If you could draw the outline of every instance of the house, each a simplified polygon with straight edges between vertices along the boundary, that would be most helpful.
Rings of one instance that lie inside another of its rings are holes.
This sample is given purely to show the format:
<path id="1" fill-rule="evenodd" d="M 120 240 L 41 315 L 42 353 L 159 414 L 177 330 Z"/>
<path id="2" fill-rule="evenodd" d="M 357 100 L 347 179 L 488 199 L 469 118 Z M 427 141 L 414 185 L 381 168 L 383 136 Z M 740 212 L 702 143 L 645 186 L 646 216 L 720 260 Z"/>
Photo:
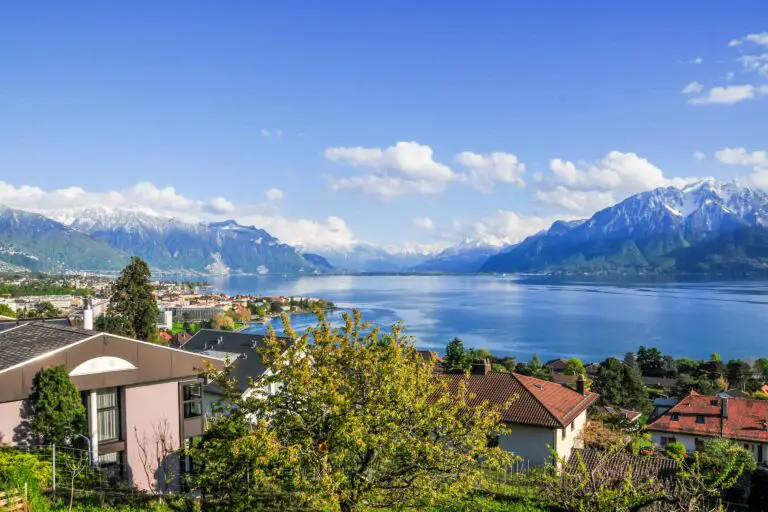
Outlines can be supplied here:
<path id="1" fill-rule="evenodd" d="M 654 388 L 666 390 L 670 390 L 674 388 L 677 383 L 677 379 L 673 378 L 660 377 L 648 376 L 642 376 L 642 380 L 644 384 L 647 388 Z"/>
<path id="2" fill-rule="evenodd" d="M 701 395 L 693 391 L 658 418 L 649 424 L 647 428 L 652 434 L 653 443 L 662 446 L 674 442 L 682 443 L 689 452 L 693 452 L 707 441 L 713 438 L 721 437 L 737 442 L 753 454 L 758 463 L 765 466 L 768 459 L 768 401 L 745 398 L 724 398 L 716 396 Z"/>
<path id="3" fill-rule="evenodd" d="M 157 335 L 160 340 L 162 340 L 163 343 L 168 344 L 173 340 L 173 337 L 169 332 L 165 331 L 158 331 Z"/>
<path id="4" fill-rule="evenodd" d="M 163 478 L 159 471 L 147 472 L 141 452 L 146 449 L 154 461 L 159 431 L 168 436 L 169 447 L 176 450 L 204 432 L 202 381 L 200 375 L 206 358 L 174 349 L 133 339 L 65 325 L 60 321 L 32 321 L 15 325 L 0 332 L 0 434 L 3 443 L 22 446 L 29 441 L 26 414 L 34 376 L 42 369 L 64 364 L 73 383 L 81 393 L 86 410 L 92 460 L 105 467 L 111 466 L 126 479 L 142 489 L 148 489 L 157 484 L 150 478 Z M 221 366 L 221 362 L 210 360 L 213 365 Z"/>
<path id="5" fill-rule="evenodd" d="M 549 447 L 555 450 L 559 458 L 565 459 L 570 455 L 572 448 L 581 446 L 579 438 L 587 418 L 587 408 L 597 400 L 598 395 L 585 390 L 583 379 L 577 380 L 577 391 L 555 383 L 513 373 L 491 371 L 489 362 L 474 365 L 469 375 L 462 373 L 446 373 L 441 377 L 449 380 L 449 389 L 455 390 L 459 382 L 465 381 L 469 391 L 474 395 L 474 402 L 478 404 L 487 401 L 502 407 L 512 400 L 509 406 L 502 413 L 502 419 L 512 432 L 499 438 L 499 446 L 520 456 L 530 465 L 544 465 L 552 460 Z"/>
<path id="6" fill-rule="evenodd" d="M 650 418 L 656 418 L 662 415 L 678 403 L 680 401 L 676 398 L 665 398 L 661 397 L 653 400 L 652 404 L 654 409 L 651 414 Z"/>
<path id="7" fill-rule="evenodd" d="M 591 377 L 594 377 L 598 372 L 600 368 L 600 364 L 598 363 L 593 363 L 595 362 L 585 365 L 585 370 L 587 375 Z"/>
<path id="8" fill-rule="evenodd" d="M 563 358 L 558 358 L 546 362 L 543 366 L 549 370 L 553 374 L 558 374 L 563 372 L 567 363 L 567 360 Z"/>
<path id="9" fill-rule="evenodd" d="M 202 329 L 182 346 L 182 350 L 222 360 L 228 360 L 232 368 L 232 376 L 235 380 L 235 384 L 238 390 L 243 393 L 249 393 L 254 391 L 249 384 L 249 378 L 256 380 L 266 375 L 268 370 L 262 363 L 258 349 L 264 346 L 264 335 L 208 329 Z M 212 382 L 205 386 L 205 395 L 204 408 L 206 415 L 211 415 L 214 411 L 213 405 L 223 398 L 223 391 L 217 382 Z M 275 392 L 275 388 L 265 390 L 269 393 Z M 289 338 L 285 338 L 288 345 L 292 342 Z"/>
<path id="10" fill-rule="evenodd" d="M 555 373 L 551 375 L 552 382 L 563 385 L 570 386 L 575 386 L 578 377 L 575 375 L 568 375 L 560 373 Z"/>

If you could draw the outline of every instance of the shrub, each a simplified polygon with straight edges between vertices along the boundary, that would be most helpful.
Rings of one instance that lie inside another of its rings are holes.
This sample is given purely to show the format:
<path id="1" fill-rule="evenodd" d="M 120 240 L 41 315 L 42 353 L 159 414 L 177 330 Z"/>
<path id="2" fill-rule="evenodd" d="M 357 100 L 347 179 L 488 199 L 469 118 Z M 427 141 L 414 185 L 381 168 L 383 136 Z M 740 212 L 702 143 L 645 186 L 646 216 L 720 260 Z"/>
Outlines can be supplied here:
<path id="1" fill-rule="evenodd" d="M 665 454 L 668 456 L 679 460 L 685 457 L 687 453 L 685 446 L 681 443 L 677 442 L 671 442 L 666 445 L 665 450 Z"/>

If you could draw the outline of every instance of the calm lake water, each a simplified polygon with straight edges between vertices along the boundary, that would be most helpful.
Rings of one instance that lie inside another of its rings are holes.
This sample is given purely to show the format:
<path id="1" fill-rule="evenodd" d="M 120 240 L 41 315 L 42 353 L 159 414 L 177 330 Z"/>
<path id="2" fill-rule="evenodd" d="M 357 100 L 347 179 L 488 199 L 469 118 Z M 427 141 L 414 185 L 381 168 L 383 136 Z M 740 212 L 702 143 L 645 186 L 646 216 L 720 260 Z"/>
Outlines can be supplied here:
<path id="1" fill-rule="evenodd" d="M 577 356 L 586 360 L 596 360 L 634 350 L 640 345 L 653 346 L 675 356 L 707 357 L 715 350 L 724 358 L 737 357 L 768 356 L 768 281 L 619 282 L 584 281 L 543 278 L 464 276 L 329 276 L 309 277 L 233 276 L 213 279 L 211 284 L 222 292 L 323 297 L 344 308 L 359 308 L 364 319 L 387 326 L 402 319 L 408 333 L 416 337 L 418 347 L 442 350 L 449 340 L 458 335 L 467 346 L 484 347 L 499 355 L 513 355 L 525 360 L 536 352 L 544 359 L 561 356 Z M 294 315 L 291 323 L 298 332 L 315 323 L 312 315 Z M 254 326 L 251 332 L 264 332 L 265 326 Z M 281 331 L 281 320 L 274 320 L 274 328 Z M 340 322 L 340 313 L 335 313 L 331 320 Z"/>

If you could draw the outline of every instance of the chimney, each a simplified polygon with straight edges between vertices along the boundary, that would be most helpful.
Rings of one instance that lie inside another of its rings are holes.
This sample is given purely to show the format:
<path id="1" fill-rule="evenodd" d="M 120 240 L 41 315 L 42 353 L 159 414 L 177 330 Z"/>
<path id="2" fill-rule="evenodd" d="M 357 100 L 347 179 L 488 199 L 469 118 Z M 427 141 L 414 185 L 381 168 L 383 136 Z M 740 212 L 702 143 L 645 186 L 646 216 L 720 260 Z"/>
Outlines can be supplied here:
<path id="1" fill-rule="evenodd" d="M 84 329 L 89 330 L 93 330 L 94 326 L 93 310 L 91 306 L 91 297 L 86 297 L 84 300 L 83 321 L 83 325 Z"/>
<path id="2" fill-rule="evenodd" d="M 490 361 L 487 357 L 484 361 L 480 362 L 473 362 L 471 369 L 471 375 L 485 375 L 491 371 L 491 365 Z"/>
<path id="3" fill-rule="evenodd" d="M 586 390 L 585 386 L 586 382 L 584 376 L 581 374 L 579 374 L 576 380 L 576 391 L 582 395 L 586 395 Z"/>
<path id="4" fill-rule="evenodd" d="M 722 398 L 721 403 L 722 404 L 721 408 L 722 418 L 727 419 L 728 417 L 728 399 L 726 398 Z"/>

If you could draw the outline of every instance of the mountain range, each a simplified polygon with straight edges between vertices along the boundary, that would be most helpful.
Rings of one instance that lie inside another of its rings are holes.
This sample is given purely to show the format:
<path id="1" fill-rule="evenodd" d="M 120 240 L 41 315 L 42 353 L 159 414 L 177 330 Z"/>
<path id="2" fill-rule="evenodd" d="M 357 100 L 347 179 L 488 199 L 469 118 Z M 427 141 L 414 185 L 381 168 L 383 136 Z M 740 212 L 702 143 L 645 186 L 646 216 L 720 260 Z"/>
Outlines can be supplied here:
<path id="1" fill-rule="evenodd" d="M 735 273 L 768 272 L 768 194 L 738 183 L 706 180 L 682 188 L 666 187 L 636 194 L 583 220 L 555 222 L 549 229 L 536 233 L 517 244 L 503 247 L 469 239 L 441 251 L 413 249 L 390 250 L 370 244 L 356 243 L 340 248 L 318 250 L 285 244 L 261 228 L 240 225 L 232 220 L 208 223 L 191 223 L 137 211 L 96 207 L 54 212 L 46 215 L 0 206 L 0 271 L 24 269 L 52 272 L 71 270 L 116 271 L 124 266 L 132 254 L 145 258 L 155 269 L 171 272 L 215 273 L 312 274 L 332 272 L 415 273 L 575 273 L 579 272 L 642 273 Z"/>
<path id="2" fill-rule="evenodd" d="M 768 194 L 735 182 L 724 183 L 713 180 L 705 180 L 680 189 L 672 187 L 655 189 L 632 196 L 614 206 L 601 210 L 587 220 L 554 223 L 550 229 L 531 236 L 512 248 L 489 258 L 478 270 L 485 272 L 657 272 L 738 273 L 768 270 Z"/>

